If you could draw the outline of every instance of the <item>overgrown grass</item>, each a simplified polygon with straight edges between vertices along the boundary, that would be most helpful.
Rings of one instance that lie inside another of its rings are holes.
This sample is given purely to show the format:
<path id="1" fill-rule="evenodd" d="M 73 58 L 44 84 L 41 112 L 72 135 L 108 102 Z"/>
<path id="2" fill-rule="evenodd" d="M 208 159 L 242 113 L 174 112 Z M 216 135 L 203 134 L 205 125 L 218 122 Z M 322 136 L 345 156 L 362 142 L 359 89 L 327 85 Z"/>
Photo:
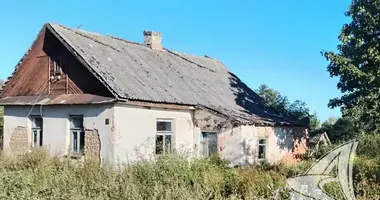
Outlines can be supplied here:
<path id="1" fill-rule="evenodd" d="M 101 167 L 97 161 L 92 159 L 87 159 L 83 162 L 77 162 L 67 159 L 52 157 L 43 149 L 37 149 L 20 157 L 0 155 L 0 199 L 179 199 L 183 200 L 190 199 L 270 199 L 276 190 L 284 187 L 286 178 L 305 172 L 311 165 L 313 161 L 304 161 L 296 165 L 280 165 L 276 166 L 264 165 L 233 168 L 227 167 L 226 163 L 215 157 L 206 159 L 201 159 L 190 162 L 185 159 L 171 155 L 158 157 L 155 162 L 141 162 L 130 166 L 115 168 Z M 354 187 L 358 199 L 380 199 L 380 174 L 379 157 L 372 153 L 372 151 L 366 150 L 365 146 L 372 148 L 378 144 L 373 142 L 374 138 L 362 138 L 358 151 L 359 155 L 355 160 L 354 173 Z M 329 184 L 323 188 L 337 198 L 341 197 L 339 187 L 335 184 Z M 284 191 L 279 198 L 286 199 L 288 194 Z"/>
<path id="2" fill-rule="evenodd" d="M 68 159 L 60 159 L 48 156 L 45 150 L 40 149 L 17 158 L 13 157 L 1 156 L 0 161 L 0 199 L 247 199 L 268 198 L 272 196 L 273 191 L 285 185 L 286 176 L 274 169 L 270 170 L 258 167 L 236 168 L 230 168 L 217 158 L 204 159 L 191 162 L 172 156 L 159 157 L 154 163 L 140 163 L 120 169 L 101 167 L 98 162 L 90 159 L 86 160 L 82 163 L 74 162 Z"/>

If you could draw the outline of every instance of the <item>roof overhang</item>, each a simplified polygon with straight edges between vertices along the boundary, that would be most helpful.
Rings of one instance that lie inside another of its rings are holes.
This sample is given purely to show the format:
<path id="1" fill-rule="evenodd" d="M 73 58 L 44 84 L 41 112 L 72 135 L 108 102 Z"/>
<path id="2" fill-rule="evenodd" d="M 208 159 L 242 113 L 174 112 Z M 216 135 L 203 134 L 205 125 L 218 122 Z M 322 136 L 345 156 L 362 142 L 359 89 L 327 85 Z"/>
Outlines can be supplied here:
<path id="1" fill-rule="evenodd" d="M 0 105 L 5 106 L 13 106 L 46 105 L 73 105 L 96 104 L 100 104 L 111 103 L 116 101 L 116 99 L 112 98 L 94 95 L 88 94 L 64 94 L 62 95 L 52 95 L 30 96 L 13 96 L 5 97 L 0 99 Z"/>

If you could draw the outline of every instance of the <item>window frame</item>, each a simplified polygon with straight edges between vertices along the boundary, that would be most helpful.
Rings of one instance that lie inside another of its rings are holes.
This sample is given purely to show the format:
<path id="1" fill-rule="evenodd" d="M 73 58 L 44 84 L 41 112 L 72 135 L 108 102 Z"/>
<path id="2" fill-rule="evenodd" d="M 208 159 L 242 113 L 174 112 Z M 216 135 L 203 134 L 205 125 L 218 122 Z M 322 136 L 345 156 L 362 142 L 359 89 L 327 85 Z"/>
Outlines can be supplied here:
<path id="1" fill-rule="evenodd" d="M 268 147 L 267 149 L 268 140 L 267 142 L 268 138 L 266 137 L 259 137 L 257 143 L 258 150 L 258 154 L 257 157 L 259 161 L 262 161 L 267 160 L 267 155 Z M 260 147 L 263 146 L 264 148 L 264 158 L 260 158 Z M 260 144 L 260 140 L 264 140 L 264 143 L 262 144 Z"/>
<path id="2" fill-rule="evenodd" d="M 84 124 L 84 119 L 83 115 L 71 115 L 69 116 L 70 130 L 70 143 L 71 147 L 70 150 L 71 154 L 83 155 L 84 153 L 85 142 L 84 141 L 85 140 L 84 127 L 83 122 Z M 82 120 L 81 127 L 75 127 L 73 121 L 74 119 L 78 119 Z M 76 135 L 76 147 L 74 144 L 74 132 Z M 81 147 L 81 143 L 82 139 L 83 139 L 83 150 Z M 80 137 L 84 137 L 82 138 Z"/>
<path id="3" fill-rule="evenodd" d="M 61 57 L 57 56 L 59 57 L 55 57 L 53 61 L 53 71 L 54 75 L 58 75 L 62 74 L 62 61 Z"/>
<path id="4" fill-rule="evenodd" d="M 174 130 L 174 120 L 172 119 L 165 119 L 159 118 L 157 119 L 156 120 L 156 125 L 155 144 L 155 155 L 159 155 L 171 153 L 173 150 L 173 146 Z M 157 125 L 158 122 L 170 122 L 170 131 L 159 131 Z M 162 141 L 163 141 L 161 153 L 157 153 L 157 136 L 162 136 Z M 166 136 L 170 136 L 170 142 L 169 151 L 167 151 Z"/>
<path id="5" fill-rule="evenodd" d="M 203 157 L 209 157 L 216 155 L 220 154 L 219 153 L 219 138 L 218 131 L 213 131 L 201 130 L 201 135 L 200 133 L 201 139 L 201 141 L 200 142 L 202 146 L 201 149 L 202 147 L 202 151 L 201 153 Z M 205 142 L 204 137 L 205 139 L 204 134 L 215 134 L 216 136 L 216 150 L 215 154 L 211 155 L 208 155 L 206 156 L 204 152 L 205 151 L 204 148 Z"/>
<path id="6" fill-rule="evenodd" d="M 32 115 L 31 117 L 30 115 L 31 125 L 31 146 L 32 148 L 37 147 L 42 147 L 43 145 L 43 120 L 42 116 L 38 115 Z M 36 126 L 36 122 L 34 121 L 37 119 L 41 119 L 41 127 Z M 35 136 L 34 132 L 37 131 L 37 142 L 35 142 Z"/>

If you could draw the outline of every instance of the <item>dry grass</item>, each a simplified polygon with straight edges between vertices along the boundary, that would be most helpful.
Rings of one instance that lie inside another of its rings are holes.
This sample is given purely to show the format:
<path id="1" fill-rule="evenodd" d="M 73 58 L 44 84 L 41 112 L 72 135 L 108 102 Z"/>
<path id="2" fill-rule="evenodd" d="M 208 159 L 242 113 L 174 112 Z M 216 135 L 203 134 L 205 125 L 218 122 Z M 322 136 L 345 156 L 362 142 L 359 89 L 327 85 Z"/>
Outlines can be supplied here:
<path id="1" fill-rule="evenodd" d="M 60 159 L 49 156 L 45 150 L 40 149 L 19 157 L 9 157 L 2 155 L 0 159 L 0 199 L 179 199 L 183 200 L 190 199 L 270 199 L 276 190 L 285 186 L 285 181 L 287 177 L 298 174 L 308 168 L 311 163 L 305 162 L 297 166 L 270 166 L 266 165 L 260 166 L 250 166 L 238 168 L 230 168 L 222 161 L 217 158 L 202 159 L 190 162 L 174 156 L 161 157 L 154 162 L 142 162 L 120 169 L 101 167 L 98 162 L 88 158 L 83 163 L 73 162 L 69 159 Z M 365 162 L 360 161 L 355 168 L 366 173 L 356 173 L 355 188 L 359 196 L 369 199 L 379 199 L 379 185 L 377 180 L 367 178 L 370 174 L 379 169 L 377 165 L 371 161 Z M 335 185 L 327 187 L 328 191 L 339 193 Z M 285 191 L 280 198 L 285 199 L 287 195 Z"/>

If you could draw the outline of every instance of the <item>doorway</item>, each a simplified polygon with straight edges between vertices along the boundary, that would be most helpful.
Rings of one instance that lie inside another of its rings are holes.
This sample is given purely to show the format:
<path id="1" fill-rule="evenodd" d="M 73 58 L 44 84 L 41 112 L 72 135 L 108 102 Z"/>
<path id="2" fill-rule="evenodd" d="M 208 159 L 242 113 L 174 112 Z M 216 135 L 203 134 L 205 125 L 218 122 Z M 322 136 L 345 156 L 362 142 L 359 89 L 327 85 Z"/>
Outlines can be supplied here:
<path id="1" fill-rule="evenodd" d="M 204 157 L 208 157 L 216 155 L 218 152 L 217 132 L 202 132 L 202 138 L 201 142 L 202 146 L 202 154 Z"/>

